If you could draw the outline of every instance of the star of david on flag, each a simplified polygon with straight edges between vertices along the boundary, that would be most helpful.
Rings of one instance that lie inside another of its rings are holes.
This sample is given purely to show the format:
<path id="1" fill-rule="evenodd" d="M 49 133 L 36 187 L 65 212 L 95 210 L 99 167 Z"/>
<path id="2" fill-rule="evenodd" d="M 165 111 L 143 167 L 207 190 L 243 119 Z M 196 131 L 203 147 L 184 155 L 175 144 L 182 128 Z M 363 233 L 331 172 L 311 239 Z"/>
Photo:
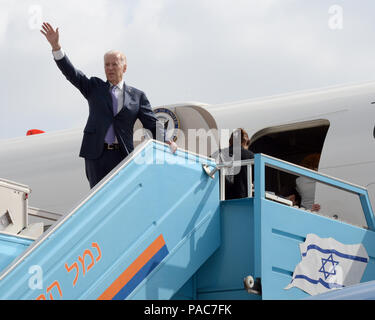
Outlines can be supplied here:
<path id="1" fill-rule="evenodd" d="M 289 289 L 293 287 L 299 288 L 311 295 L 323 293 L 333 289 L 338 289 L 359 283 L 366 268 L 369 258 L 365 248 L 362 244 L 350 245 L 346 245 L 339 242 L 332 238 L 321 238 L 314 234 L 308 234 L 305 242 L 300 244 L 301 262 L 296 266 L 291 283 L 284 289 Z"/>
<path id="2" fill-rule="evenodd" d="M 335 265 L 337 265 L 340 263 L 338 262 L 333 260 L 333 254 L 330 254 L 329 258 L 327 259 L 323 259 L 322 257 L 322 266 L 319 270 L 320 273 L 321 271 L 324 275 L 326 281 L 330 275 L 336 275 Z M 329 262 L 332 263 L 331 270 L 330 268 L 327 272 L 326 268 L 326 264 Z"/>

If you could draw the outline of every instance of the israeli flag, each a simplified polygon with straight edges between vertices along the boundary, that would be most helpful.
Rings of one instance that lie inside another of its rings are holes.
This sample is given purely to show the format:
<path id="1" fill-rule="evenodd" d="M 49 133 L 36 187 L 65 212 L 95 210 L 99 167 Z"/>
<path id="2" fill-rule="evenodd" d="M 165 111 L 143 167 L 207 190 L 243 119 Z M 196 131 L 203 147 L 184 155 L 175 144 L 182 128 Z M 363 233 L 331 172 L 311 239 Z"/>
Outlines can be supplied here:
<path id="1" fill-rule="evenodd" d="M 346 245 L 339 242 L 332 238 L 321 238 L 314 234 L 308 234 L 305 242 L 300 244 L 301 258 L 301 262 L 296 266 L 291 283 L 284 289 L 289 289 L 293 287 L 299 288 L 311 295 L 321 294 L 330 290 L 338 289 L 359 283 L 369 260 L 366 250 L 362 244 L 352 245 Z"/>

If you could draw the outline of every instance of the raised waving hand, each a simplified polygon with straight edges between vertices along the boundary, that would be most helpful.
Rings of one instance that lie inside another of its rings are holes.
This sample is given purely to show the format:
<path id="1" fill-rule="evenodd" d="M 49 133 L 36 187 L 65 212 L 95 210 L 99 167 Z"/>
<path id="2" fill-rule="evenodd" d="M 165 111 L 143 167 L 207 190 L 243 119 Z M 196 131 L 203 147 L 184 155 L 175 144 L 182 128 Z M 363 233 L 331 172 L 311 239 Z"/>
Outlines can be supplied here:
<path id="1" fill-rule="evenodd" d="M 59 31 L 57 27 L 55 31 L 53 28 L 48 22 L 44 22 L 40 31 L 46 38 L 48 42 L 49 42 L 51 46 L 53 51 L 57 51 L 61 49 L 61 47 L 59 41 Z"/>

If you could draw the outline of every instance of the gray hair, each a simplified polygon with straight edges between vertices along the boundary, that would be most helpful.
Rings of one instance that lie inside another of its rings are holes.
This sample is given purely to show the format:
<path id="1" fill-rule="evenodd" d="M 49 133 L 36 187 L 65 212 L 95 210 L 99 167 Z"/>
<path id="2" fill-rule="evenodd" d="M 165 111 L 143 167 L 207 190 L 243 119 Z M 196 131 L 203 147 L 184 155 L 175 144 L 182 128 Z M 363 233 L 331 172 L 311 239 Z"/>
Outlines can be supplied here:
<path id="1" fill-rule="evenodd" d="M 115 55 L 119 57 L 122 64 L 123 65 L 127 65 L 127 60 L 125 54 L 124 54 L 121 52 L 117 50 L 111 50 L 107 52 L 104 55 L 104 61 L 106 57 L 106 56 L 111 55 Z"/>

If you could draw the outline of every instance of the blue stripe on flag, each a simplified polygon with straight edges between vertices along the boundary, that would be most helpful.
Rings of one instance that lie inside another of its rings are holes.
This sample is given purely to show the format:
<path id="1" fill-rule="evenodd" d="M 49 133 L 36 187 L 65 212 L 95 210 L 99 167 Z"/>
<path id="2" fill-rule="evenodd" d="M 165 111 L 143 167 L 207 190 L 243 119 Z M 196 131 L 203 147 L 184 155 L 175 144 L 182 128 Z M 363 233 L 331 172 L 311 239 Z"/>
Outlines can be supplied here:
<path id="1" fill-rule="evenodd" d="M 337 288 L 341 288 L 345 287 L 345 286 L 335 283 L 328 283 L 323 280 L 320 278 L 317 280 L 312 279 L 304 275 L 296 275 L 292 281 L 296 279 L 302 279 L 306 280 L 311 283 L 313 284 L 317 284 L 319 283 L 321 284 L 328 289 Z"/>
<path id="2" fill-rule="evenodd" d="M 363 257 L 356 256 L 345 254 L 333 249 L 323 249 L 316 245 L 312 244 L 308 246 L 306 252 L 301 255 L 304 257 L 306 256 L 308 251 L 314 249 L 326 254 L 331 253 L 332 253 L 342 258 L 353 260 L 355 261 L 367 263 L 368 261 L 368 259 Z"/>

